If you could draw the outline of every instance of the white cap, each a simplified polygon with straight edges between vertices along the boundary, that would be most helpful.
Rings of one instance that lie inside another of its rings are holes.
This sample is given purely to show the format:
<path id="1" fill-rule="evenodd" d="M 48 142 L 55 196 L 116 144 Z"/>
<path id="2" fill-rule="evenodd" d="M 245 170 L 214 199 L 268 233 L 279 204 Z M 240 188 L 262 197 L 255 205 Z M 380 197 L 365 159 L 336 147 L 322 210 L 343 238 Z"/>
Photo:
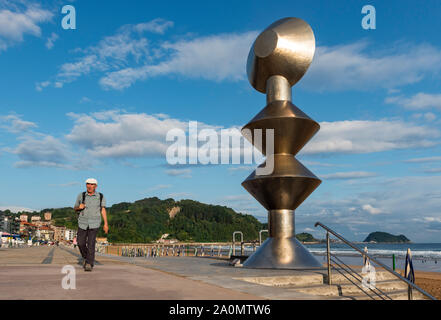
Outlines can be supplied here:
<path id="1" fill-rule="evenodd" d="M 86 184 L 96 184 L 97 186 L 97 180 L 93 178 L 90 178 L 86 180 Z"/>

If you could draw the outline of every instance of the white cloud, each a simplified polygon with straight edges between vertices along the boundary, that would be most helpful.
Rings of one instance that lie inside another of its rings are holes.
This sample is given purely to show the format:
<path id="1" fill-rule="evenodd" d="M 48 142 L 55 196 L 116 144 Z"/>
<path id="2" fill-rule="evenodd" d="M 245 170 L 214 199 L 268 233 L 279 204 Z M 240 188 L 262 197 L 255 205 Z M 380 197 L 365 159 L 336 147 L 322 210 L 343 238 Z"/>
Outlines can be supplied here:
<path id="1" fill-rule="evenodd" d="M 104 73 L 99 80 L 100 85 L 105 89 L 123 90 L 140 81 L 159 76 L 170 75 L 217 81 L 237 81 L 246 79 L 245 67 L 249 50 L 259 32 L 251 31 L 240 33 L 224 33 L 205 36 L 187 36 L 175 41 L 162 41 L 155 38 L 146 38 L 143 33 L 148 32 L 162 34 L 169 28 L 173 26 L 173 22 L 158 18 L 151 21 L 137 24 L 125 25 L 119 28 L 113 36 L 105 37 L 97 44 L 76 52 L 84 54 L 76 59 L 61 66 L 60 71 L 55 77 L 57 82 L 64 83 L 74 81 L 79 77 L 94 72 Z M 318 46 L 314 60 L 300 85 L 315 91 L 342 90 L 368 90 L 374 88 L 387 88 L 389 93 L 397 92 L 396 87 L 418 82 L 428 76 L 441 70 L 441 49 L 428 44 L 394 44 L 391 49 L 381 49 L 362 40 L 354 43 L 331 46 Z"/>
<path id="2" fill-rule="evenodd" d="M 171 143 L 166 141 L 165 137 L 171 129 L 180 129 L 188 136 L 188 130 L 189 122 L 184 121 L 160 114 L 154 115 L 143 113 L 127 113 L 118 109 L 88 114 L 81 114 L 69 113 L 68 115 L 73 121 L 73 126 L 66 135 L 57 138 L 35 132 L 29 130 L 36 127 L 34 123 L 23 120 L 17 116 L 5 116 L 1 118 L 5 123 L 2 128 L 18 133 L 27 129 L 33 136 L 21 137 L 22 142 L 12 151 L 23 160 L 15 165 L 22 166 L 38 165 L 47 166 L 64 166 L 66 162 L 73 163 L 69 150 L 76 149 L 83 149 L 75 160 L 94 159 L 112 158 L 117 159 L 141 157 L 163 157 Z M 368 153 L 399 149 L 428 147 L 436 145 L 439 141 L 440 133 L 437 129 L 398 120 L 354 121 L 321 122 L 321 130 L 301 152 L 307 154 L 346 153 Z M 240 156 L 243 161 L 243 155 L 249 155 L 253 153 L 253 147 L 242 138 L 244 148 L 235 148 L 230 150 L 231 145 L 226 149 L 219 143 L 218 155 L 225 151 L 231 154 Z M 374 174 L 365 172 L 339 172 L 322 176 L 326 179 L 346 179 L 365 178 Z M 220 136 L 221 130 L 228 131 L 240 138 L 240 132 L 237 127 L 224 128 L 216 125 L 210 125 L 198 122 L 198 130 L 207 129 L 212 129 Z M 230 172 L 243 171 L 253 171 L 255 163 L 261 163 L 261 156 L 258 152 L 252 164 L 227 168 Z M 81 167 L 79 162 L 74 167 Z M 200 147 L 205 142 L 199 142 Z"/>
<path id="3" fill-rule="evenodd" d="M 381 209 L 375 208 L 369 204 L 366 204 L 362 206 L 362 209 L 373 215 L 376 215 L 382 213 Z"/>
<path id="4" fill-rule="evenodd" d="M 423 170 L 424 173 L 441 173 L 441 168 L 431 168 Z"/>
<path id="5" fill-rule="evenodd" d="M 416 158 L 405 160 L 404 161 L 404 162 L 413 163 L 433 162 L 436 162 L 441 161 L 441 156 L 434 156 L 430 157 Z"/>
<path id="6" fill-rule="evenodd" d="M 232 202 L 238 201 L 240 202 L 253 200 L 252 196 L 245 194 L 241 195 L 228 195 L 223 197 L 222 196 L 223 200 L 230 201 L 234 201 Z"/>
<path id="7" fill-rule="evenodd" d="M 44 81 L 40 82 L 37 82 L 35 86 L 35 88 L 37 91 L 41 91 L 46 87 L 47 87 L 52 83 L 49 81 Z"/>
<path id="8" fill-rule="evenodd" d="M 27 212 L 31 213 L 38 210 L 28 208 L 26 207 L 17 206 L 11 205 L 13 206 L 0 206 L 0 211 L 10 210 L 13 213 L 23 212 Z"/>
<path id="9" fill-rule="evenodd" d="M 175 199 L 180 199 L 193 197 L 194 195 L 192 193 L 186 192 L 178 192 L 174 193 L 171 193 L 167 195 L 167 197 Z"/>
<path id="10" fill-rule="evenodd" d="M 69 160 L 69 155 L 70 153 L 67 146 L 58 139 L 48 135 L 41 138 L 37 138 L 30 136 L 21 137 L 22 142 L 14 149 L 8 149 L 8 151 L 18 156 L 22 160 L 15 163 L 15 167 L 21 168 L 34 166 L 66 168 L 66 164 Z"/>
<path id="11" fill-rule="evenodd" d="M 162 19 L 155 19 L 151 21 L 134 25 L 125 25 L 119 28 L 114 35 L 105 37 L 96 44 L 83 49 L 77 49 L 76 53 L 80 54 L 77 58 L 60 66 L 58 74 L 51 80 L 42 81 L 36 84 L 36 89 L 40 91 L 50 84 L 56 87 L 60 87 L 81 77 L 93 73 L 106 73 L 99 80 L 100 85 L 105 89 L 113 89 L 122 90 L 141 80 L 162 75 L 178 75 L 190 78 L 198 78 L 217 81 L 230 80 L 234 81 L 246 79 L 245 66 L 249 48 L 257 35 L 255 31 L 240 33 L 221 34 L 192 38 L 173 42 L 155 41 L 146 38 L 144 33 L 148 31 L 154 33 L 163 34 L 165 30 L 173 26 L 173 22 Z"/>
<path id="12" fill-rule="evenodd" d="M 240 34 L 223 34 L 197 38 L 190 40 L 183 40 L 173 43 L 168 42 L 161 45 L 160 50 L 167 54 L 165 59 L 162 62 L 154 64 L 147 64 L 138 68 L 131 67 L 112 72 L 101 78 L 100 83 L 104 88 L 119 89 L 124 89 L 130 86 L 137 81 L 161 75 L 175 74 L 190 78 L 198 78 L 218 81 L 227 80 L 231 80 L 235 81 L 245 79 L 245 65 L 249 49 L 258 32 L 247 32 Z"/>
<path id="13" fill-rule="evenodd" d="M 398 149 L 428 147 L 439 143 L 438 138 L 440 134 L 439 130 L 425 126 L 420 126 L 398 120 L 389 120 L 367 121 L 356 120 L 352 121 L 320 122 L 321 128 L 319 132 L 305 147 L 301 152 L 307 154 L 330 153 L 368 153 Z"/>
<path id="14" fill-rule="evenodd" d="M 19 8 L 15 6 L 14 8 L 4 8 L 0 10 L 0 51 L 5 50 L 9 47 L 24 40 L 24 35 L 30 35 L 40 37 L 41 35 L 41 29 L 39 24 L 50 21 L 53 15 L 50 11 L 43 9 L 37 5 L 25 5 L 24 8 Z"/>
<path id="15" fill-rule="evenodd" d="M 311 226 L 317 221 L 324 223 L 346 237 L 352 239 L 356 232 L 365 231 L 369 232 L 382 231 L 398 234 L 404 234 L 414 242 L 435 241 L 439 238 L 439 232 L 441 232 L 441 224 L 435 225 L 436 219 L 441 217 L 439 209 L 441 205 L 441 180 L 439 175 L 430 175 L 426 176 L 411 176 L 395 178 L 379 178 L 371 183 L 366 185 L 366 189 L 353 190 L 353 186 L 341 187 L 338 191 L 321 193 L 319 188 L 296 212 L 296 226 L 304 225 Z M 437 230 L 438 234 L 428 235 L 428 230 Z M 338 194 L 350 193 L 342 197 Z M 429 216 L 429 220 L 423 218 Z"/>
<path id="16" fill-rule="evenodd" d="M 112 70 L 117 70 L 121 68 L 126 67 L 128 63 L 135 62 L 133 63 L 145 62 L 148 58 L 148 42 L 137 25 L 124 25 L 116 31 L 114 35 L 108 36 L 103 38 L 95 45 L 90 46 L 84 49 L 76 49 L 76 53 L 82 54 L 73 61 L 65 63 L 59 67 L 59 71 L 54 80 L 39 82 L 52 84 L 55 88 L 61 88 L 65 83 L 69 83 L 82 76 L 95 72 L 106 72 Z M 37 90 L 45 87 L 37 85 Z"/>
<path id="17" fill-rule="evenodd" d="M 413 116 L 417 119 L 419 119 L 421 118 L 428 122 L 432 122 L 432 121 L 436 120 L 437 116 L 434 113 L 430 112 L 425 112 L 427 113 L 420 114 L 416 114 Z"/>
<path id="18" fill-rule="evenodd" d="M 233 172 L 241 171 L 245 171 L 250 172 L 254 170 L 256 168 L 253 166 L 235 166 L 237 167 L 232 167 L 228 168 L 228 171 Z"/>
<path id="19" fill-rule="evenodd" d="M 55 42 L 59 37 L 56 33 L 52 32 L 50 37 L 47 39 L 46 44 L 47 49 L 49 49 L 49 50 L 53 48 Z"/>
<path id="20" fill-rule="evenodd" d="M 157 18 L 153 20 L 148 22 L 138 24 L 134 26 L 133 25 L 133 29 L 139 32 L 151 32 L 160 34 L 164 34 L 165 31 L 169 28 L 173 27 L 174 23 L 171 21 L 166 20 L 161 18 Z"/>
<path id="21" fill-rule="evenodd" d="M 191 169 L 167 169 L 169 170 L 165 170 L 166 174 L 170 176 L 179 176 L 185 178 L 191 178 Z"/>
<path id="22" fill-rule="evenodd" d="M 441 110 L 441 94 L 429 94 L 420 92 L 408 98 L 401 96 L 387 97 L 384 102 L 391 104 L 397 104 L 402 106 L 408 109 L 415 110 L 429 109 L 433 108 L 434 109 Z"/>
<path id="23" fill-rule="evenodd" d="M 33 128 L 37 128 L 37 125 L 33 122 L 23 120 L 20 116 L 16 115 L 8 115 L 6 116 L 0 116 L 0 128 L 3 128 L 13 133 L 18 133 L 22 132 L 27 131 Z"/>
<path id="24" fill-rule="evenodd" d="M 306 160 L 301 162 L 305 165 L 311 166 L 326 167 L 341 167 L 346 165 L 340 164 L 326 163 L 322 162 L 312 161 Z"/>
<path id="25" fill-rule="evenodd" d="M 441 50 L 428 44 L 414 45 L 394 45 L 387 52 L 375 45 L 371 45 L 365 41 L 359 41 L 351 44 L 331 46 L 317 46 L 316 54 L 309 70 L 299 85 L 315 91 L 344 90 L 352 89 L 359 90 L 368 90 L 374 88 L 390 88 L 419 82 L 428 75 L 435 73 L 441 69 Z"/>
<path id="26" fill-rule="evenodd" d="M 358 171 L 355 171 L 351 172 L 339 172 L 328 174 L 320 175 L 320 178 L 328 180 L 337 180 L 342 179 L 346 180 L 347 179 L 361 179 L 373 177 L 377 176 L 377 174 L 373 172 Z"/>
<path id="27" fill-rule="evenodd" d="M 139 114 L 126 114 L 113 111 L 97 113 L 89 115 L 82 114 L 78 115 L 72 113 L 68 114 L 74 119 L 74 125 L 70 133 L 66 135 L 67 140 L 71 142 L 86 148 L 91 155 L 97 157 L 135 157 L 164 155 L 168 146 L 165 140 L 165 137 L 168 131 L 175 128 L 179 128 L 185 130 L 187 123 L 175 119 L 167 118 L 160 118 L 143 113 Z"/>
<path id="28" fill-rule="evenodd" d="M 69 114 L 74 121 L 74 125 L 70 133 L 66 135 L 68 141 L 85 148 L 91 156 L 105 158 L 157 156 L 164 156 L 169 144 L 164 138 L 169 130 L 177 128 L 188 132 L 188 122 L 159 115 L 151 115 L 143 113 L 124 113 L 117 110 L 98 113 L 86 114 Z M 399 149 L 426 147 L 434 146 L 438 143 L 440 132 L 436 129 L 396 120 L 362 121 L 349 121 L 322 122 L 320 132 L 305 147 L 301 152 L 307 154 L 342 153 L 367 153 Z M 219 131 L 223 127 L 198 123 L 198 129 L 209 128 Z M 233 150 L 233 153 L 252 153 L 253 149 L 250 144 L 245 144 L 245 150 Z M 227 169 L 232 172 L 240 170 L 252 170 L 251 166 L 240 166 Z M 225 129 L 237 129 L 235 127 Z"/>

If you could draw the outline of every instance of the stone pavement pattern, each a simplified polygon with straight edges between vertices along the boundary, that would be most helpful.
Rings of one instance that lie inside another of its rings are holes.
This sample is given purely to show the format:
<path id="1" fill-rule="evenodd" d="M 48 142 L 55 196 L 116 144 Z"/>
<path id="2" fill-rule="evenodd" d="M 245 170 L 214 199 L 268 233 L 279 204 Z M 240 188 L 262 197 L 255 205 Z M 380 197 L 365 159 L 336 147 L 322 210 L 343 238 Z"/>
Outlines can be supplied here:
<path id="1" fill-rule="evenodd" d="M 208 299 L 235 299 L 239 300 L 248 299 L 262 299 L 257 296 L 189 279 L 176 275 L 134 265 L 126 262 L 113 259 L 109 257 L 97 257 L 97 261 L 93 272 L 84 272 L 79 263 L 78 249 L 74 250 L 61 247 L 37 247 L 14 249 L 0 249 L 0 299 L 154 299 L 172 299 L 185 300 Z M 72 265 L 76 271 L 76 290 L 66 290 L 61 287 L 62 278 L 66 275 L 61 272 L 63 265 Z"/>
<path id="2" fill-rule="evenodd" d="M 81 259 L 78 249 L 59 247 L 36 247 L 16 249 L 0 249 L 0 299 L 127 299 L 170 300 L 213 300 L 297 299 L 301 300 L 312 299 L 368 299 L 375 298 L 369 291 L 353 284 L 346 274 L 334 272 L 332 285 L 327 285 L 325 268 L 305 271 L 293 270 L 253 269 L 230 267 L 227 260 L 211 257 L 175 257 L 171 256 L 159 257 L 120 257 L 97 253 L 94 272 L 85 272 L 81 266 Z M 390 299 L 407 299 L 407 285 L 386 272 L 377 270 L 377 288 L 385 291 Z M 73 266 L 76 271 L 76 290 L 66 290 L 61 287 L 62 280 L 66 275 L 62 273 L 62 268 L 67 265 Z"/>

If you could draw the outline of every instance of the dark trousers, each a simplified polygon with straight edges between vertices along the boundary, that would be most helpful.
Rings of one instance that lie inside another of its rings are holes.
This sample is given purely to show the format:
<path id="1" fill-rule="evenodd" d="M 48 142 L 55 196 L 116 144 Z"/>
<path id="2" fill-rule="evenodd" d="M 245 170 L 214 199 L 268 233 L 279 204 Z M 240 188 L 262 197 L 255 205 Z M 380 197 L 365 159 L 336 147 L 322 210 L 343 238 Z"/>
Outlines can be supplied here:
<path id="1" fill-rule="evenodd" d="M 85 229 L 78 228 L 77 237 L 77 243 L 80 250 L 81 256 L 85 259 L 87 263 L 93 266 L 95 259 L 95 245 L 98 228 L 83 230 Z"/>

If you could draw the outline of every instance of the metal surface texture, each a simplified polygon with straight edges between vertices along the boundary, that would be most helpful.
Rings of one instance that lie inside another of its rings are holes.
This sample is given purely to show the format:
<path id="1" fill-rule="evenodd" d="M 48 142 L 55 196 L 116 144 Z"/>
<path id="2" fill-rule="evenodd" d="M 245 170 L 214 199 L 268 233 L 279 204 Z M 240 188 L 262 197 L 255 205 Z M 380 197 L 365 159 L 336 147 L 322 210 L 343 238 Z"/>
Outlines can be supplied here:
<path id="1" fill-rule="evenodd" d="M 306 72 L 313 59 L 315 48 L 315 41 L 314 34 L 310 26 L 304 20 L 297 18 L 284 18 L 273 23 L 258 36 L 253 45 L 248 56 L 247 67 L 248 78 L 253 87 L 257 90 L 263 93 L 267 93 L 266 86 L 267 81 L 271 76 L 278 75 L 282 76 L 288 80 L 291 87 L 300 80 Z"/>
<path id="2" fill-rule="evenodd" d="M 249 268 L 304 269 L 323 268 L 316 258 L 295 238 L 295 210 L 322 182 L 294 157 L 318 131 L 320 126 L 291 102 L 291 87 L 300 80 L 307 70 L 313 58 L 315 49 L 315 39 L 311 28 L 306 22 L 298 18 L 284 18 L 273 23 L 259 35 L 252 46 L 248 57 L 247 72 L 250 83 L 257 90 L 266 94 L 267 105 L 247 124 L 242 129 L 243 136 L 266 156 L 266 160 L 259 168 L 271 167 L 272 162 L 274 168 L 271 173 L 263 175 L 256 170 L 241 184 L 258 202 L 268 210 L 268 220 L 269 238 L 242 265 Z M 267 148 L 266 133 L 270 128 L 274 133 L 273 148 Z"/>

